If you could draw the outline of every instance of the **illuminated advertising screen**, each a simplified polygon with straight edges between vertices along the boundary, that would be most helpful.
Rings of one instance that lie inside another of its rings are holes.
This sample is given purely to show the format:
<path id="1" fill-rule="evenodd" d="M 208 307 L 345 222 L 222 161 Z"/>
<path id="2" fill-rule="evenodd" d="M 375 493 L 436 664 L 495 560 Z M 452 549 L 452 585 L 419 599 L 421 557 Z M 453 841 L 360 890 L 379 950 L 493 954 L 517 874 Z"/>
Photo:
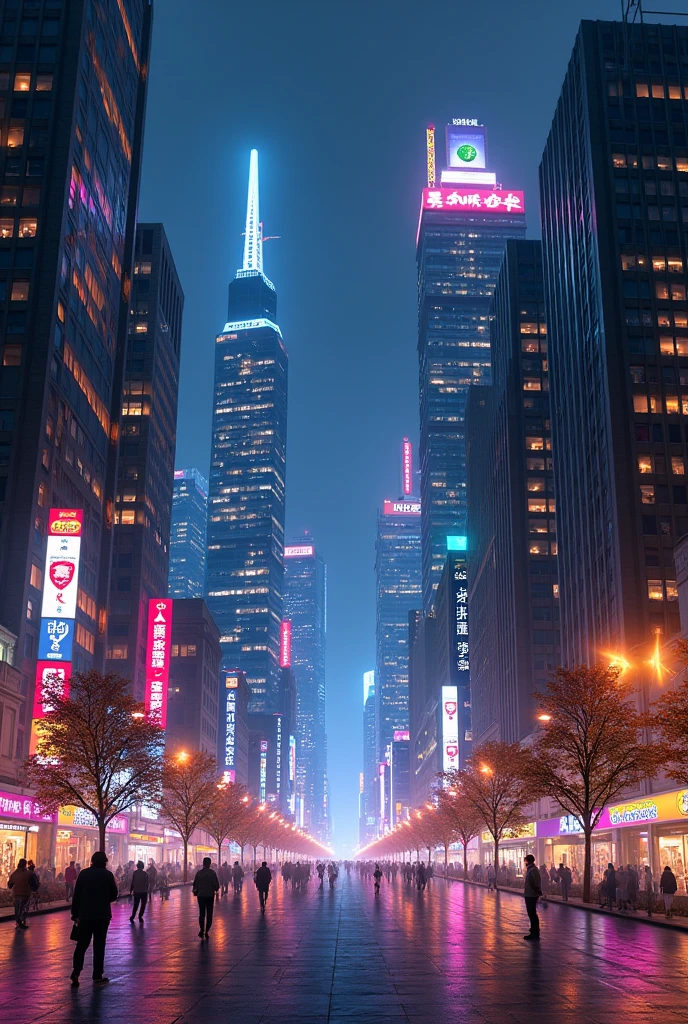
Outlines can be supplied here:
<path id="1" fill-rule="evenodd" d="M 260 740 L 260 799 L 264 804 L 266 797 L 267 773 L 267 764 L 268 740 Z"/>
<path id="2" fill-rule="evenodd" d="M 148 718 L 165 728 L 166 720 L 170 657 L 173 601 L 169 599 L 154 598 L 149 600 L 148 611 L 148 624 L 146 658 L 146 672 L 145 705 Z"/>
<path id="3" fill-rule="evenodd" d="M 74 627 L 75 623 L 73 619 L 42 618 L 40 625 L 38 652 L 38 659 L 59 662 L 71 662 L 73 655 Z"/>
<path id="4" fill-rule="evenodd" d="M 280 667 L 287 668 L 291 666 L 291 648 L 292 626 L 290 619 L 281 621 L 280 638 Z"/>
<path id="5" fill-rule="evenodd" d="M 442 686 L 442 715 L 443 771 L 447 772 L 459 768 L 458 716 L 458 688 L 454 686 Z"/>
<path id="6" fill-rule="evenodd" d="M 412 492 L 412 445 L 408 438 L 404 438 L 402 453 L 402 471 L 403 495 L 410 495 Z"/>
<path id="7" fill-rule="evenodd" d="M 446 125 L 447 164 L 449 168 L 468 168 L 483 171 L 486 167 L 486 129 L 482 126 Z"/>
<path id="8" fill-rule="evenodd" d="M 66 535 L 49 535 L 47 541 L 46 564 L 41 612 L 42 617 L 61 617 L 75 619 L 78 590 L 78 571 L 81 541 L 80 536 Z"/>
<path id="9" fill-rule="evenodd" d="M 225 718 L 225 768 L 230 771 L 235 771 L 236 714 L 237 691 L 239 684 L 239 678 L 235 675 L 226 675 L 225 679 L 226 695 Z"/>
<path id="10" fill-rule="evenodd" d="M 423 210 L 439 210 L 473 212 L 489 215 L 523 215 L 525 211 L 524 191 L 458 187 L 456 188 L 423 188 L 422 205 Z"/>
<path id="11" fill-rule="evenodd" d="M 410 730 L 395 730 L 393 733 L 393 742 L 406 742 L 410 741 Z"/>
<path id="12" fill-rule="evenodd" d="M 421 515 L 421 503 L 418 501 L 397 501 L 385 500 L 383 506 L 383 511 L 384 515 Z"/>
<path id="13" fill-rule="evenodd" d="M 68 683 L 72 665 L 56 664 L 50 661 L 38 660 L 36 667 L 33 710 L 32 717 L 37 722 L 53 709 L 45 703 L 43 697 L 46 684 L 50 680 L 54 680 L 59 686 L 63 696 L 68 696 Z"/>
<path id="14" fill-rule="evenodd" d="M 285 546 L 284 551 L 284 558 L 311 557 L 314 555 L 314 545 L 293 545 L 291 546 Z"/>

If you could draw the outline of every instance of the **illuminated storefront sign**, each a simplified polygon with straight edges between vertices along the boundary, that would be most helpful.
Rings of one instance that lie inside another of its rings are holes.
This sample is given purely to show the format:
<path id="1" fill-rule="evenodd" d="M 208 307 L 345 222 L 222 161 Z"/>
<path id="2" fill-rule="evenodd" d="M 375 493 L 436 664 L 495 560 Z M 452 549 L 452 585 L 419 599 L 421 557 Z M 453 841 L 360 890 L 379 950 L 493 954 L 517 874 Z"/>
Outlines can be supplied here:
<path id="1" fill-rule="evenodd" d="M 285 546 L 284 551 L 284 558 L 307 557 L 312 557 L 314 554 L 314 545 L 294 545 L 292 546 Z"/>
<path id="2" fill-rule="evenodd" d="M 264 804 L 266 797 L 267 773 L 267 764 L 268 740 L 260 740 L 260 799 Z"/>
<path id="3" fill-rule="evenodd" d="M 287 668 L 291 666 L 291 648 L 292 626 L 290 619 L 281 621 L 280 638 L 280 667 Z"/>
<path id="4" fill-rule="evenodd" d="M 148 718 L 165 728 L 166 722 L 172 623 L 172 612 L 173 600 L 155 598 L 148 601 L 148 625 L 146 659 L 146 672 L 145 705 Z"/>
<path id="5" fill-rule="evenodd" d="M 469 119 L 465 119 L 468 123 L 456 123 L 446 126 L 447 163 L 450 168 L 463 168 L 486 169 L 486 129 Z"/>
<path id="6" fill-rule="evenodd" d="M 71 805 L 59 808 L 58 817 L 58 826 L 98 828 L 95 816 L 89 811 L 83 808 Z M 107 824 L 107 831 L 122 834 L 127 834 L 129 825 L 127 816 L 117 815 Z"/>
<path id="7" fill-rule="evenodd" d="M 237 675 L 226 675 L 225 679 L 226 695 L 225 728 L 225 769 L 235 774 L 236 711 L 237 690 L 239 685 L 239 679 Z"/>
<path id="8" fill-rule="evenodd" d="M 5 815 L 25 821 L 44 822 L 51 822 L 55 821 L 55 815 L 42 813 L 39 806 L 33 798 L 0 790 L 0 815 Z M 2 822 L 2 828 L 7 827 Z"/>
<path id="9" fill-rule="evenodd" d="M 56 663 L 49 661 L 38 661 L 36 668 L 33 711 L 32 718 L 37 722 L 53 709 L 43 703 L 47 681 L 53 682 L 59 686 L 59 690 L 62 696 L 68 696 L 68 681 L 72 666 L 61 663 Z"/>
<path id="10" fill-rule="evenodd" d="M 403 442 L 402 457 L 402 471 L 403 495 L 410 495 L 412 492 L 412 445 L 408 438 L 404 438 Z"/>
<path id="11" fill-rule="evenodd" d="M 384 500 L 383 509 L 384 515 L 421 515 L 421 503 L 412 501 L 398 501 Z"/>
<path id="12" fill-rule="evenodd" d="M 73 654 L 74 628 L 74 620 L 69 619 L 41 618 L 38 648 L 38 658 L 42 660 L 71 662 Z"/>
<path id="13" fill-rule="evenodd" d="M 524 192 L 520 191 L 511 191 L 459 188 L 453 189 L 447 188 L 423 189 L 422 206 L 423 210 L 475 210 L 485 214 L 525 214 Z"/>
<path id="14" fill-rule="evenodd" d="M 441 691 L 442 697 L 442 732 L 443 754 L 442 766 L 444 773 L 459 768 L 458 717 L 458 688 L 454 686 L 443 686 Z"/>
<path id="15" fill-rule="evenodd" d="M 688 789 L 666 792 L 611 805 L 603 810 L 594 831 L 607 831 L 614 828 L 685 820 L 688 816 Z M 569 814 L 554 818 L 541 820 L 537 824 L 537 837 L 551 837 L 582 834 L 583 828 L 576 816 Z"/>

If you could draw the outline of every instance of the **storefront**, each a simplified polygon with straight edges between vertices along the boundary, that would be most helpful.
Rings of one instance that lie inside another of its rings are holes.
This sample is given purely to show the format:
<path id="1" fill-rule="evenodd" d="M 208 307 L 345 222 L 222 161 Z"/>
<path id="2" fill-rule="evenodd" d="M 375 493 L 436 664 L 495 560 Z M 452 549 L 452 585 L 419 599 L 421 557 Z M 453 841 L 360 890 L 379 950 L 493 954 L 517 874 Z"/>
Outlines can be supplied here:
<path id="1" fill-rule="evenodd" d="M 531 854 L 535 855 L 536 845 L 535 839 L 536 823 L 532 822 L 524 825 L 518 829 L 508 830 L 499 842 L 499 858 L 500 868 L 506 869 L 509 878 L 514 880 L 523 876 L 524 872 L 524 859 L 526 855 Z M 492 835 L 488 832 L 482 832 L 480 838 L 480 860 L 484 868 L 494 862 L 494 841 Z"/>
<path id="2" fill-rule="evenodd" d="M 99 848 L 99 834 L 94 816 L 83 808 L 68 806 L 60 808 L 58 815 L 55 859 L 57 872 L 63 872 L 72 860 L 82 868 L 90 865 L 91 857 Z M 109 867 L 114 871 L 118 865 L 125 863 L 123 859 L 128 828 L 128 818 L 123 815 L 117 815 L 109 822 L 106 833 L 106 852 L 109 862 Z"/>
<path id="3" fill-rule="evenodd" d="M 51 862 L 52 835 L 55 816 L 42 814 L 32 797 L 0 790 L 0 887 L 6 888 L 9 875 L 15 870 L 18 859 L 25 857 L 34 861 L 39 867 L 43 864 Z"/>
<path id="4" fill-rule="evenodd" d="M 147 867 L 151 858 L 158 866 L 163 858 L 163 836 L 149 833 L 137 832 L 131 832 L 129 835 L 128 848 L 128 860 L 136 862 L 143 861 L 144 865 Z"/>

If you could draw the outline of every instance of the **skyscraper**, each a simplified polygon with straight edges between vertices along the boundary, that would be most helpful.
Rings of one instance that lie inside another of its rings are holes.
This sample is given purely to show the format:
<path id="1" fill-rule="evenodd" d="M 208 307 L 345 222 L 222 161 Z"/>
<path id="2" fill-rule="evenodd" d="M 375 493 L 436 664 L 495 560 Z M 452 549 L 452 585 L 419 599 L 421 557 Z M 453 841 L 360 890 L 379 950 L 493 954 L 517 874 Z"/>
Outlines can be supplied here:
<path id="1" fill-rule="evenodd" d="M 378 514 L 376 548 L 376 655 L 375 688 L 378 724 L 377 755 L 379 762 L 386 761 L 395 730 L 409 730 L 408 651 L 408 613 L 417 607 L 421 598 L 421 536 L 420 529 L 421 507 L 418 499 L 407 493 L 397 500 L 385 500 L 382 509 Z M 412 470 L 409 470 L 408 478 L 411 489 Z"/>
<path id="2" fill-rule="evenodd" d="M 376 834 L 376 822 L 379 815 L 376 801 L 377 783 L 377 739 L 375 689 L 375 674 L 372 670 L 365 673 L 363 677 L 363 788 L 359 829 L 359 839 L 362 843 L 370 841 Z"/>
<path id="3" fill-rule="evenodd" d="M 205 596 L 208 482 L 195 467 L 175 470 L 172 506 L 172 516 L 168 589 L 169 596 L 173 598 L 190 598 Z"/>
<path id="4" fill-rule="evenodd" d="M 466 416 L 468 479 L 469 593 L 471 677 L 473 735 L 477 744 L 490 740 L 517 742 L 529 734 L 535 725 L 532 692 L 543 688 L 550 673 L 560 662 L 556 523 L 547 364 L 548 346 L 542 271 L 542 246 L 539 241 L 509 240 L 493 300 L 491 324 L 493 386 L 471 391 Z"/>
<path id="5" fill-rule="evenodd" d="M 466 534 L 465 407 L 470 384 L 489 383 L 490 360 L 489 339 L 489 305 L 499 271 L 506 238 L 525 236 L 524 193 L 504 190 L 496 184 L 496 174 L 486 169 L 486 129 L 473 119 L 457 119 L 446 128 L 447 166 L 436 185 L 434 128 L 428 129 L 428 187 L 423 190 L 417 243 L 419 330 L 420 438 L 422 537 L 423 608 L 429 613 L 446 558 L 446 536 Z"/>
<path id="6" fill-rule="evenodd" d="M 131 678 L 135 697 L 143 701 L 145 693 L 146 653 L 149 599 L 167 596 L 182 319 L 184 297 L 169 246 L 162 224 L 139 224 L 136 233 L 134 274 L 132 284 L 120 436 L 112 568 L 107 630 L 106 669 Z"/>
<path id="7" fill-rule="evenodd" d="M 688 72 L 688 28 L 654 24 L 581 23 L 540 167 L 546 312 L 551 341 L 549 355 L 561 607 L 562 661 L 569 665 L 597 661 L 601 653 L 652 643 L 657 629 L 668 636 L 680 628 L 672 545 L 688 530 L 686 415 L 688 411 L 688 305 L 686 301 L 688 182 L 685 85 Z"/>
<path id="8" fill-rule="evenodd" d="M 220 701 L 226 704 L 225 675 L 220 669 L 221 657 L 217 627 L 204 600 L 198 599 L 176 599 L 173 604 L 170 666 L 166 730 L 166 748 L 173 752 L 180 750 L 203 750 L 217 757 L 221 748 L 224 752 L 225 736 L 219 737 L 219 724 L 224 720 L 220 708 Z"/>
<path id="9" fill-rule="evenodd" d="M 76 0 L 68 5 L 34 5 L 29 16 L 20 18 L 18 5 L 4 5 L 0 84 L 3 141 L 0 231 L 0 347 L 0 624 L 18 637 L 17 665 L 27 681 L 34 674 L 39 637 L 41 589 L 46 569 L 46 532 L 50 507 L 83 510 L 81 561 L 72 664 L 76 671 L 102 665 L 115 488 L 116 442 L 120 422 L 129 284 L 131 276 L 149 51 L 151 8 L 149 0 Z M 30 715 L 23 714 L 16 749 L 26 751 L 26 729 Z"/>
<path id="10" fill-rule="evenodd" d="M 291 646 L 291 668 L 296 679 L 297 707 L 296 738 L 297 742 L 296 793 L 297 807 L 303 807 L 303 822 L 313 833 L 324 837 L 326 830 L 325 780 L 327 775 L 325 729 L 325 712 L 326 676 L 325 667 L 327 586 L 325 561 L 307 534 L 284 546 L 284 617 L 290 628 Z"/>
<path id="11" fill-rule="evenodd" d="M 280 677 L 280 628 L 283 606 L 283 545 L 284 537 L 288 358 L 276 320 L 276 292 L 263 272 L 258 177 L 258 153 L 253 149 L 251 157 L 243 266 L 229 286 L 228 321 L 216 339 L 215 380 L 209 498 L 207 578 L 207 601 L 220 630 L 224 669 L 244 671 L 252 693 L 251 711 L 274 711 L 279 701 Z"/>

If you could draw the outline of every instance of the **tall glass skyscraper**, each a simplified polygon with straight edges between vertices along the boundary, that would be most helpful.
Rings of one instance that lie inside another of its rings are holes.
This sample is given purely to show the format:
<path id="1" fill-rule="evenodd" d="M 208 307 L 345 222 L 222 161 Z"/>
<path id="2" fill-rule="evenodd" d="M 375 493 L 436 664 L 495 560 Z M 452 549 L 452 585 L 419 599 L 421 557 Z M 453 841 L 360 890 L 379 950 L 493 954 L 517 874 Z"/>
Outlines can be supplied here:
<path id="1" fill-rule="evenodd" d="M 2 44 L 0 48 L 0 128 L 2 132 L 0 210 L 0 624 L 19 638 L 16 664 L 26 679 L 25 695 L 29 703 L 39 642 L 41 591 L 46 572 L 46 534 L 50 507 L 84 510 L 72 666 L 79 671 L 103 665 L 124 364 L 150 40 L 151 0 L 73 0 L 67 3 L 2 4 Z M 26 751 L 26 726 L 31 716 L 21 713 L 11 747 L 22 754 Z"/>
<path id="2" fill-rule="evenodd" d="M 409 729 L 408 661 L 409 657 L 409 612 L 418 607 L 421 597 L 421 502 L 407 493 L 397 501 L 385 500 L 382 509 L 378 514 L 376 548 L 376 651 L 375 694 L 377 705 L 377 759 L 384 762 L 395 731 Z"/>
<path id="3" fill-rule="evenodd" d="M 186 468 L 174 471 L 168 596 L 172 598 L 196 598 L 205 596 L 208 482 L 196 468 Z"/>
<path id="4" fill-rule="evenodd" d="M 288 358 L 276 320 L 276 292 L 263 272 L 258 180 L 258 153 L 253 149 L 251 157 L 243 266 L 229 286 L 228 320 L 216 341 L 215 376 L 208 524 L 207 602 L 219 627 L 224 669 L 243 669 L 252 692 L 252 712 L 278 710 L 280 678 L 280 629 L 283 607 L 283 544 L 284 540 Z"/>
<path id="5" fill-rule="evenodd" d="M 428 187 L 423 190 L 417 245 L 419 328 L 420 442 L 422 525 L 423 607 L 429 613 L 446 557 L 448 535 L 466 535 L 466 511 L 465 408 L 469 385 L 490 382 L 489 307 L 501 264 L 506 238 L 525 236 L 524 193 L 507 191 L 496 185 L 496 175 L 486 169 L 486 129 L 471 119 L 458 119 L 446 129 L 447 165 L 438 184 L 435 179 L 434 128 L 428 129 Z"/>
<path id="6" fill-rule="evenodd" d="M 291 668 L 295 676 L 297 693 L 297 759 L 296 780 L 297 811 L 300 819 L 303 806 L 303 823 L 314 834 L 325 839 L 327 832 L 326 779 L 327 773 L 325 719 L 326 674 L 325 669 L 327 583 L 325 561 L 307 535 L 290 542 L 284 549 L 284 617 L 291 625 Z"/>

